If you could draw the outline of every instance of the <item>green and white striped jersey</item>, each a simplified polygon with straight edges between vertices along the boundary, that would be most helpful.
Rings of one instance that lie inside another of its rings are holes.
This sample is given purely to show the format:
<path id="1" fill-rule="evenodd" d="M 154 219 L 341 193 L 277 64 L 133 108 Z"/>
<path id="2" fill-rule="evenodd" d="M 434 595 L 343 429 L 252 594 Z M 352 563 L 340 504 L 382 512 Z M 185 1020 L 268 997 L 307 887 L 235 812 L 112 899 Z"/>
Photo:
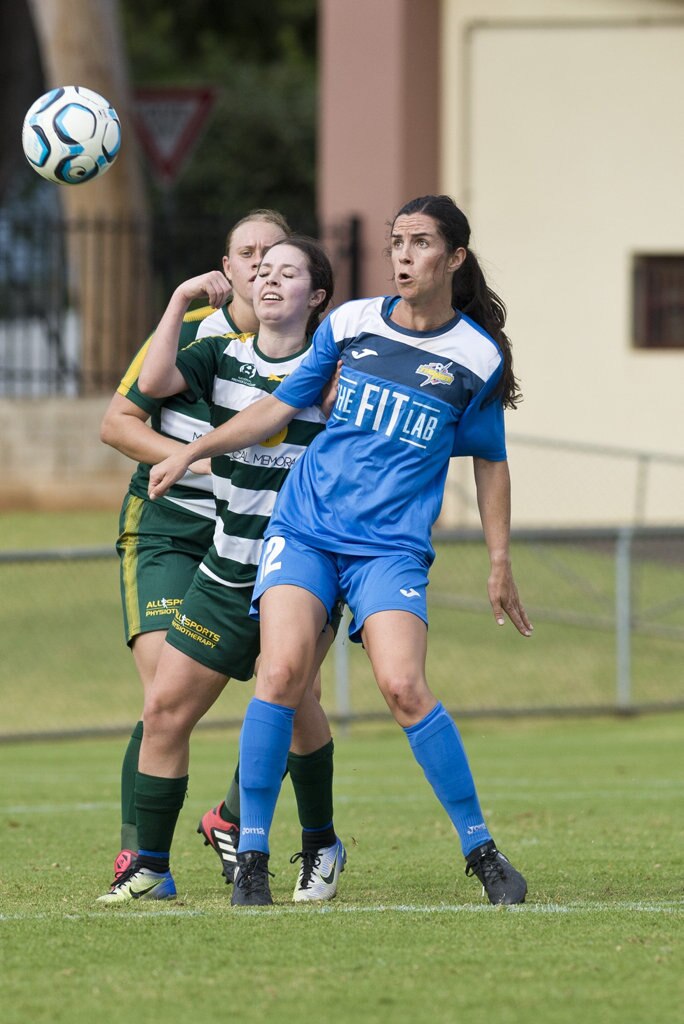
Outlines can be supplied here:
<path id="1" fill-rule="evenodd" d="M 143 361 L 151 339 L 151 334 L 136 355 L 116 391 L 150 414 L 151 428 L 165 436 L 187 443 L 211 430 L 209 407 L 203 399 L 196 400 L 188 392 L 157 400 L 139 391 L 138 380 Z M 194 475 L 188 471 L 157 503 L 169 505 L 193 515 L 214 519 L 215 513 L 211 476 Z M 239 334 L 225 306 L 219 309 L 206 306 L 187 313 L 184 318 L 179 339 L 180 349 L 199 337 L 229 333 Z M 148 500 L 149 465 L 140 462 L 132 477 L 128 490 L 138 497 Z"/>
<path id="2" fill-rule="evenodd" d="M 290 469 L 318 433 L 324 428 L 326 420 L 320 408 L 315 406 L 300 411 L 280 433 L 262 443 L 211 459 L 217 520 L 214 542 L 199 570 L 225 586 L 242 587 L 254 585 L 263 538 L 277 495 Z M 177 364 L 193 397 L 208 400 L 211 410 L 211 423 L 215 427 L 231 419 L 236 413 L 269 394 L 298 367 L 310 347 L 310 340 L 297 353 L 282 359 L 269 358 L 259 350 L 257 335 L 228 336 L 199 338 L 178 352 Z"/>

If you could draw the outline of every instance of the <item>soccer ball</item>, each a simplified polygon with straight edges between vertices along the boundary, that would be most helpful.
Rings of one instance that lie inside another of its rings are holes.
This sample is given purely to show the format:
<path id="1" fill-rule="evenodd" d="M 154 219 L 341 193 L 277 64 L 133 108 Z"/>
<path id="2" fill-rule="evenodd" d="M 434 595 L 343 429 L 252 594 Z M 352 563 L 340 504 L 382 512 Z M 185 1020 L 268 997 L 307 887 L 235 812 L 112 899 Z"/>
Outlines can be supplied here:
<path id="1" fill-rule="evenodd" d="M 104 174 L 116 159 L 121 143 L 121 126 L 116 112 L 106 99 L 97 93 L 81 86 L 66 86 L 53 89 L 35 101 L 26 113 L 22 131 L 22 147 L 27 160 L 37 173 L 48 180 L 62 184 L 73 185 L 84 183 Z"/>

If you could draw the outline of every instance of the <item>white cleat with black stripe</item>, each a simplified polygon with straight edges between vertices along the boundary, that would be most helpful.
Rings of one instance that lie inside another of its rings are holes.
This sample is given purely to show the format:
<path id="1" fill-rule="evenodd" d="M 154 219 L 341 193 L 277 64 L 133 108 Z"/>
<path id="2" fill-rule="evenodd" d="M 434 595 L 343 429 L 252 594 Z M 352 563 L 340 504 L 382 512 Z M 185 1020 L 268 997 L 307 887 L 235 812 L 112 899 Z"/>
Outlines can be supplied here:
<path id="1" fill-rule="evenodd" d="M 293 902 L 320 901 L 329 900 L 335 897 L 337 890 L 339 877 L 346 863 L 346 851 L 339 837 L 333 846 L 322 848 L 314 852 L 300 852 L 291 857 L 291 863 L 301 860 L 300 870 L 293 896 Z"/>

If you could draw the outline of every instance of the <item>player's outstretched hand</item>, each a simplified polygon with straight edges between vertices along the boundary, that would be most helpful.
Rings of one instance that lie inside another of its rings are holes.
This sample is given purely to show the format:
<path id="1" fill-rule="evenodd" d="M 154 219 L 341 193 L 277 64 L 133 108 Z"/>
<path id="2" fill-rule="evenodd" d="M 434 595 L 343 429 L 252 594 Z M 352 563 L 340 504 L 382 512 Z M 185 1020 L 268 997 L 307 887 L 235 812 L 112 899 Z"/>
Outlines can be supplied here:
<path id="1" fill-rule="evenodd" d="M 150 471 L 148 490 L 149 498 L 153 500 L 166 494 L 170 487 L 184 475 L 188 467 L 187 457 L 184 451 L 170 456 L 158 464 L 154 465 Z"/>
<path id="2" fill-rule="evenodd" d="M 210 305 L 216 309 L 221 308 L 228 299 L 231 293 L 231 286 L 224 274 L 220 271 L 214 270 L 207 273 L 188 279 L 178 286 L 177 292 L 181 294 L 186 302 L 206 297 Z"/>
<path id="3" fill-rule="evenodd" d="M 510 566 L 492 568 L 488 581 L 488 588 L 489 598 L 497 625 L 505 625 L 504 613 L 509 617 L 522 636 L 528 637 L 532 635 L 533 627 L 520 600 Z"/>

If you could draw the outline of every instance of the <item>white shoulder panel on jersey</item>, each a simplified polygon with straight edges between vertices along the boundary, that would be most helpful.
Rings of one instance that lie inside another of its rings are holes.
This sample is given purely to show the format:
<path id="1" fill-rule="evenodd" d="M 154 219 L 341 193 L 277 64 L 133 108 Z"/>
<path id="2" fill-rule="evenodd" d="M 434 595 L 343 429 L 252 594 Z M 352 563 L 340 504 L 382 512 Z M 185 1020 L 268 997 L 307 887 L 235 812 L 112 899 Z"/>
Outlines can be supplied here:
<path id="1" fill-rule="evenodd" d="M 490 336 L 463 316 L 456 323 L 452 323 L 442 332 L 412 332 L 395 326 L 381 315 L 385 297 L 371 299 L 354 300 L 343 305 L 330 314 L 331 326 L 335 342 L 344 346 L 345 339 L 354 339 L 366 334 L 405 346 L 426 351 L 435 356 L 456 362 L 486 382 L 501 362 L 501 353 Z"/>
<path id="2" fill-rule="evenodd" d="M 214 311 L 204 318 L 200 324 L 197 333 L 197 338 L 223 335 L 233 330 L 232 325 L 228 323 L 222 308 Z"/>

